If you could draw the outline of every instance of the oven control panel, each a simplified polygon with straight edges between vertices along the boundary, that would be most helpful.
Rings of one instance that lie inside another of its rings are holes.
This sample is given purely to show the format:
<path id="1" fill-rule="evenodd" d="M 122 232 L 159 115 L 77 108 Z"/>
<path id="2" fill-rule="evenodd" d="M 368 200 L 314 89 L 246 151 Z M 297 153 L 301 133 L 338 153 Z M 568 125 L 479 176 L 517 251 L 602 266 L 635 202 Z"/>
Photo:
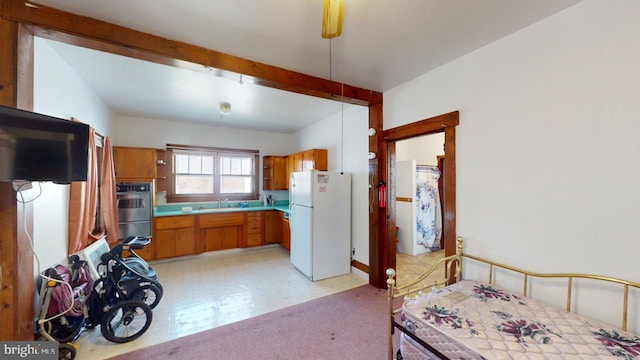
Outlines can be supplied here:
<path id="1" fill-rule="evenodd" d="M 150 192 L 151 190 L 151 184 L 149 183 L 117 183 L 116 186 L 116 191 L 117 193 L 128 192 Z"/>

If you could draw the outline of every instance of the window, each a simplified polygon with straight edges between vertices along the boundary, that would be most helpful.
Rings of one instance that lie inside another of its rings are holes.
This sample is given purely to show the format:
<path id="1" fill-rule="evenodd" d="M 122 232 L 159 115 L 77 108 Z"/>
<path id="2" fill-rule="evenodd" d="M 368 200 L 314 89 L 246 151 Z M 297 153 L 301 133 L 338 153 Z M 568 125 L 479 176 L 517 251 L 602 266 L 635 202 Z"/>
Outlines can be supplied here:
<path id="1" fill-rule="evenodd" d="M 258 164 L 259 154 L 258 150 L 229 149 L 206 147 L 200 147 L 176 145 L 168 145 L 167 149 L 169 170 L 167 192 L 167 202 L 174 202 L 225 200 L 258 200 Z"/>

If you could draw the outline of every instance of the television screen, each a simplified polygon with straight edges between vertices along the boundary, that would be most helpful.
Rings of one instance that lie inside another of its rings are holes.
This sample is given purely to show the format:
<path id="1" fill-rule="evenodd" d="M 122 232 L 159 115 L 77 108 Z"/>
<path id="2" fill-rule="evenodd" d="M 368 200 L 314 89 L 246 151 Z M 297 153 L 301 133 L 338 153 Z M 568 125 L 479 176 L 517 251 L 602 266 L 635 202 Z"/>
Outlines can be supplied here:
<path id="1" fill-rule="evenodd" d="M 86 181 L 88 164 L 88 151 L 89 125 L 4 106 L 0 106 L 0 181 L 51 181 L 59 183 L 69 183 L 73 181 Z"/>

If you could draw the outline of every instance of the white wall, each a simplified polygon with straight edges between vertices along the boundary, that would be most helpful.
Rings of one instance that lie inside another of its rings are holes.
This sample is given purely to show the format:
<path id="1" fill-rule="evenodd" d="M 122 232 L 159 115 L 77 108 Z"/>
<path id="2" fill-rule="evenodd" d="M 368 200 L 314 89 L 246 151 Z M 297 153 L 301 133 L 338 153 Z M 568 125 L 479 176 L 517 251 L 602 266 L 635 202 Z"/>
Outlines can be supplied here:
<path id="1" fill-rule="evenodd" d="M 640 282 L 638 235 L 640 231 L 640 169 L 637 165 L 640 151 L 640 44 L 637 37 L 640 32 L 640 2 L 633 0 L 608 1 L 586 0 L 578 4 L 385 93 L 384 125 L 386 129 L 455 110 L 460 110 L 460 124 L 456 131 L 457 177 L 457 234 L 466 237 L 466 252 L 536 271 L 597 273 L 621 277 Z M 597 318 L 618 321 L 607 309 L 621 304 L 591 301 L 591 315 Z"/>
<path id="2" fill-rule="evenodd" d="M 165 148 L 167 144 L 175 144 L 259 150 L 261 163 L 263 155 L 287 155 L 292 152 L 292 134 L 260 131 L 210 126 L 203 124 L 185 123 L 155 119 L 135 117 L 119 117 L 116 121 L 117 127 L 114 145 L 121 146 Z M 288 199 L 288 193 L 284 191 L 268 192 L 275 195 L 276 200 Z M 160 205 L 166 204 L 165 193 L 158 193 L 157 202 Z M 260 189 L 262 189 L 262 182 L 260 181 Z"/>
<path id="3" fill-rule="evenodd" d="M 294 134 L 294 152 L 314 148 L 324 148 L 328 150 L 328 170 L 333 171 L 343 171 L 352 174 L 352 247 L 355 251 L 354 259 L 369 266 L 369 195 L 368 186 L 369 182 L 368 171 L 368 108 L 360 106 L 345 106 L 344 116 L 340 111 L 335 115 L 308 127 Z"/>
<path id="4" fill-rule="evenodd" d="M 438 164 L 437 156 L 444 156 L 444 133 L 437 133 L 413 138 L 396 142 L 396 161 L 411 160 L 416 160 L 418 165 L 432 165 L 437 166 Z"/>
<path id="5" fill-rule="evenodd" d="M 291 150 L 292 138 L 291 134 L 240 129 L 211 126 L 204 124 L 186 123 L 174 121 L 134 117 L 118 117 L 116 124 L 117 129 L 114 139 L 114 146 L 125 146 L 163 148 L 169 143 L 176 144 L 194 145 L 233 148 L 258 149 L 261 155 L 287 155 Z"/>
<path id="6" fill-rule="evenodd" d="M 39 38 L 35 38 L 34 87 L 34 111 L 45 114 L 65 119 L 76 118 L 92 126 L 99 132 L 108 136 L 113 132 L 113 125 L 111 121 L 113 115 L 110 110 L 72 69 L 58 57 L 45 41 Z M 41 270 L 66 260 L 68 244 L 68 218 L 69 186 L 47 183 L 41 183 L 42 193 L 34 202 L 34 213 L 33 236 L 36 253 L 40 259 Z M 39 185 L 34 185 L 34 189 L 25 194 L 25 200 L 31 199 L 38 195 Z"/>

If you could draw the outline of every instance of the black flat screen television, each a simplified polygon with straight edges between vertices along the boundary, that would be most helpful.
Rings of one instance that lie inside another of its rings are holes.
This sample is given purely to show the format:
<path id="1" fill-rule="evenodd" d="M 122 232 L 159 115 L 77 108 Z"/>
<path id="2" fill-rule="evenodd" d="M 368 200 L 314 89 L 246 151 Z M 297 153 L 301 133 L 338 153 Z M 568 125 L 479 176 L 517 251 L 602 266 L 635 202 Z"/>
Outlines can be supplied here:
<path id="1" fill-rule="evenodd" d="M 89 125 L 4 106 L 0 106 L 0 181 L 50 181 L 58 183 L 69 183 L 73 181 L 86 181 L 88 166 L 88 153 Z"/>

